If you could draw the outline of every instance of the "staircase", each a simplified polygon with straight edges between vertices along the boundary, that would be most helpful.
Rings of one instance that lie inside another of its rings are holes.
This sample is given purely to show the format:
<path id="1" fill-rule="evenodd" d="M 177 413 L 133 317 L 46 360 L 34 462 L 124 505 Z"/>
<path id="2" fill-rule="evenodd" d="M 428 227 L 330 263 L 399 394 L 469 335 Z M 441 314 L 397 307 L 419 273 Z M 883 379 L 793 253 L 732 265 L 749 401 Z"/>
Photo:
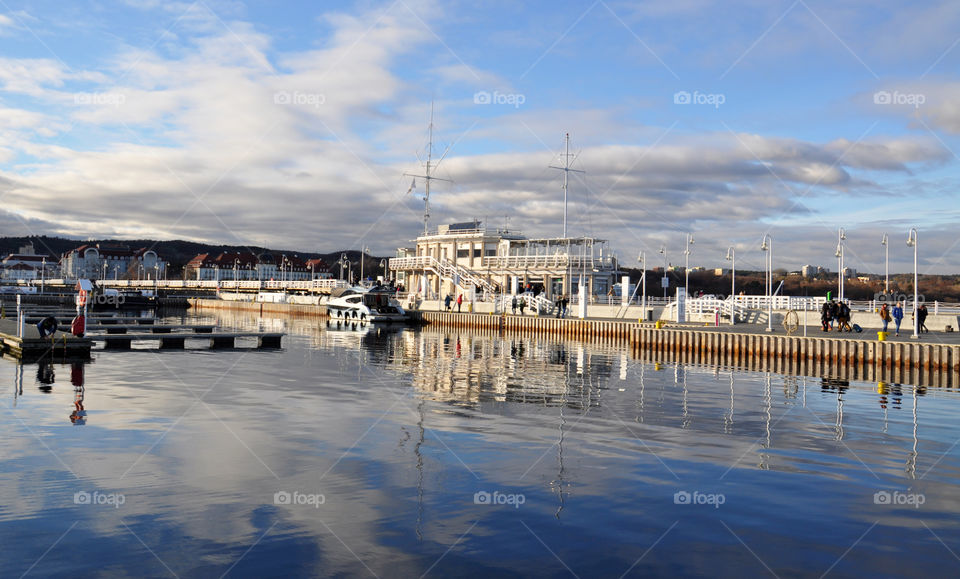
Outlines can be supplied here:
<path id="1" fill-rule="evenodd" d="M 462 288 L 468 287 L 468 284 L 472 284 L 491 294 L 495 293 L 496 289 L 494 285 L 478 275 L 473 271 L 445 260 L 441 261 L 431 256 L 427 256 L 418 258 L 424 261 L 423 265 L 425 269 L 430 270 L 442 278 L 450 280 L 459 280 L 458 285 Z"/>

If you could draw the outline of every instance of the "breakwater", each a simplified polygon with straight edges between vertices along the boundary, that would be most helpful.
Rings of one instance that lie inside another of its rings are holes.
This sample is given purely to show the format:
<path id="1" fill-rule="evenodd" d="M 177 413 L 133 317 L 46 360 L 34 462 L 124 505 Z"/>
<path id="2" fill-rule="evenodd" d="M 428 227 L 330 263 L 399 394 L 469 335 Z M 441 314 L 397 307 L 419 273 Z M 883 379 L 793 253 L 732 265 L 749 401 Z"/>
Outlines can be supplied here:
<path id="1" fill-rule="evenodd" d="M 816 377 L 885 382 L 908 382 L 931 386 L 960 387 L 960 345 L 925 341 L 883 341 L 853 337 L 795 336 L 757 332 L 753 325 L 741 331 L 728 327 L 669 326 L 658 328 L 653 324 L 610 320 L 581 319 L 446 312 L 412 311 L 413 322 L 440 327 L 488 332 L 511 336 L 520 335 L 560 338 L 629 348 L 633 356 L 644 361 L 658 362 L 675 361 L 684 363 L 714 365 Z M 229 310 L 300 316 L 327 317 L 324 306 L 309 305 L 235 302 L 190 299 L 191 306 L 199 310 Z"/>

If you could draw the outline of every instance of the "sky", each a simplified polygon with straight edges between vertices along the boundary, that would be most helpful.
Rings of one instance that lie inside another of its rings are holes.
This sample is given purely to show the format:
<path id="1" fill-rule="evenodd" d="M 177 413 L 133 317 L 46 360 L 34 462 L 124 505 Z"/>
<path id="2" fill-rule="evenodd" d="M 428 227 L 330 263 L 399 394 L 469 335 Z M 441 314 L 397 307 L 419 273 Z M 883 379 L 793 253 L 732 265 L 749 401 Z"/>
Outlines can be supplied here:
<path id="1" fill-rule="evenodd" d="M 774 267 L 795 270 L 808 263 L 836 270 L 840 228 L 844 229 L 844 266 L 883 275 L 887 233 L 890 272 L 913 272 L 914 248 L 906 246 L 909 229 L 917 228 L 919 273 L 959 273 L 957 188 L 960 145 L 960 4 L 952 2 L 707 0 L 545 2 L 396 0 L 351 2 L 134 0 L 57 2 L 0 0 L 0 235 L 180 239 L 323 252 L 367 248 L 375 255 L 391 255 L 423 231 L 425 182 L 404 174 L 423 174 L 432 112 L 434 177 L 429 226 L 476 219 L 538 238 L 563 235 L 563 171 L 565 134 L 571 139 L 569 184 L 567 234 L 606 238 L 625 266 L 634 266 L 641 251 L 650 265 L 684 264 L 687 234 L 693 234 L 689 266 L 727 267 L 727 247 L 734 247 L 737 269 L 764 269 L 763 236 L 772 239 Z"/>

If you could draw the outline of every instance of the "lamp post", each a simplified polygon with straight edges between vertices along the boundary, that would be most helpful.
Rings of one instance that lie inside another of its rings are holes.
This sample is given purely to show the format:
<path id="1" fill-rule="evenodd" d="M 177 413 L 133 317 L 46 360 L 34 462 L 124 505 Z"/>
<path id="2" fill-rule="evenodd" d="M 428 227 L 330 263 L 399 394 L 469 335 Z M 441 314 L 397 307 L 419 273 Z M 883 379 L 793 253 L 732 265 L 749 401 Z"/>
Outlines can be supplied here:
<path id="1" fill-rule="evenodd" d="M 642 277 L 642 289 L 641 306 L 642 304 L 641 315 L 645 321 L 647 317 L 646 310 L 646 277 L 645 254 L 642 250 L 638 257 L 638 261 L 641 265 Z"/>
<path id="2" fill-rule="evenodd" d="M 919 320 L 917 315 L 919 294 L 918 291 L 918 232 L 916 228 L 910 228 L 908 236 L 907 245 L 914 248 L 914 292 L 913 309 L 914 331 L 912 338 L 919 339 Z"/>
<path id="3" fill-rule="evenodd" d="M 45 284 L 45 258 L 42 258 L 41 271 L 41 295 L 44 294 Z"/>
<path id="4" fill-rule="evenodd" d="M 240 261 L 239 258 L 235 258 L 234 263 L 234 269 L 233 276 L 234 284 L 235 288 L 238 287 L 238 269 Z"/>
<path id="5" fill-rule="evenodd" d="M 731 261 L 732 264 L 731 269 L 731 275 L 732 279 L 731 284 L 731 303 L 735 300 L 735 248 L 729 245 L 725 259 Z"/>
<path id="6" fill-rule="evenodd" d="M 844 249 L 843 242 L 846 238 L 844 229 L 840 226 L 838 233 L 838 246 L 835 255 L 839 260 L 838 287 L 838 301 L 844 301 Z"/>
<path id="7" fill-rule="evenodd" d="M 773 254 L 772 239 L 769 234 L 764 234 L 761 250 L 767 252 L 767 291 L 768 313 L 768 324 L 767 331 L 772 333 L 772 276 Z"/>
<path id="8" fill-rule="evenodd" d="M 380 266 L 384 271 L 384 284 L 389 284 L 389 265 L 388 260 L 385 258 L 380 260 Z"/>
<path id="9" fill-rule="evenodd" d="M 344 278 L 344 270 L 348 262 L 347 260 L 347 256 L 344 252 L 344 254 L 342 254 L 339 262 L 341 272 L 340 273 L 340 279 L 343 280 Z"/>
<path id="10" fill-rule="evenodd" d="M 108 265 L 106 261 L 104 261 L 104 262 L 102 265 L 102 269 L 103 273 L 102 274 L 101 279 L 106 279 L 106 275 L 107 265 Z"/>
<path id="11" fill-rule="evenodd" d="M 881 245 L 885 247 L 885 295 L 889 295 L 889 252 L 888 237 L 886 233 L 884 233 L 882 238 Z"/>
<path id="12" fill-rule="evenodd" d="M 360 263 L 360 277 L 361 275 L 360 282 L 363 286 L 364 276 L 364 260 L 366 252 L 369 249 L 366 247 L 361 248 Z"/>
<path id="13" fill-rule="evenodd" d="M 684 290 L 688 296 L 692 294 L 689 290 L 689 263 L 690 247 L 694 242 L 693 234 L 688 232 L 686 239 L 685 260 L 685 286 Z"/>
<path id="14" fill-rule="evenodd" d="M 114 279 L 115 281 L 118 280 L 119 272 L 119 265 L 115 265 L 114 268 Z"/>
<path id="15" fill-rule="evenodd" d="M 667 279 L 667 256 L 666 249 L 663 244 L 658 252 L 663 255 L 664 262 L 663 271 L 663 278 L 661 281 L 661 285 L 663 289 L 663 296 L 666 300 L 666 289 L 667 287 L 662 280 Z"/>

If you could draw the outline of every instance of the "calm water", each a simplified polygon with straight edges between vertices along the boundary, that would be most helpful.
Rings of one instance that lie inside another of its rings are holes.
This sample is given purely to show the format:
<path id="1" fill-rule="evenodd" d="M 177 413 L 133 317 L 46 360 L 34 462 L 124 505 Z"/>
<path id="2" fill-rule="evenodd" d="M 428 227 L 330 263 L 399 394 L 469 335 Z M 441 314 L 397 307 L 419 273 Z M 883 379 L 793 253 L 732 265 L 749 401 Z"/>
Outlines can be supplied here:
<path id="1" fill-rule="evenodd" d="M 561 342 L 430 331 L 329 332 L 313 321 L 222 317 L 225 326 L 287 330 L 283 351 L 99 352 L 90 364 L 18 365 L 9 359 L 1 362 L 4 419 L 0 424 L 0 564 L 3 576 L 380 576 L 764 576 L 960 576 L 960 476 L 958 454 L 960 399 L 955 391 L 870 383 L 844 383 L 671 364 L 640 364 L 620 351 Z"/>

